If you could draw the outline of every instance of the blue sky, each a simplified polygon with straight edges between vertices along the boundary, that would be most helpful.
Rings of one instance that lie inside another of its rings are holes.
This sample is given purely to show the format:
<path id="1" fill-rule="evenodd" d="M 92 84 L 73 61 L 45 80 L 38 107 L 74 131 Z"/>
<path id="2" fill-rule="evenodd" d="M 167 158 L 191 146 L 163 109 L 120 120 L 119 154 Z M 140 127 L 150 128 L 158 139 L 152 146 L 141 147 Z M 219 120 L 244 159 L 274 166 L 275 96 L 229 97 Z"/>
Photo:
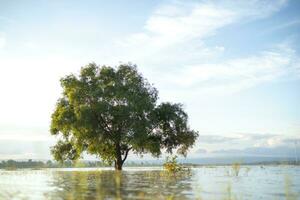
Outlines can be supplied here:
<path id="1" fill-rule="evenodd" d="M 190 126 L 199 131 L 200 137 L 190 155 L 197 156 L 199 152 L 213 153 L 232 149 L 243 152 L 250 148 L 268 148 L 272 150 L 292 147 L 300 137 L 300 46 L 300 1 L 294 0 L 204 1 L 141 1 L 137 0 L 127 1 L 49 1 L 45 0 L 35 1 L 0 1 L 0 158 L 49 158 L 49 147 L 56 141 L 49 133 L 50 115 L 61 92 L 59 79 L 66 74 L 79 71 L 80 67 L 90 62 L 114 66 L 122 62 L 135 62 L 145 77 L 159 89 L 161 101 L 183 102 L 190 118 Z"/>

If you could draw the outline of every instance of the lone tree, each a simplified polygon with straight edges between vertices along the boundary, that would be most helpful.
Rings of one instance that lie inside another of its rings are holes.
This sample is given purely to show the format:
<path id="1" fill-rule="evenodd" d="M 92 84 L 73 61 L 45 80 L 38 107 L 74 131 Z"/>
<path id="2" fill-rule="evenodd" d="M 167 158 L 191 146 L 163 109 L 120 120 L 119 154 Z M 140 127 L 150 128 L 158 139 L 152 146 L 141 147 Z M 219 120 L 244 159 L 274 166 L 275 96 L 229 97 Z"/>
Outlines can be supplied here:
<path id="1" fill-rule="evenodd" d="M 56 145 L 50 149 L 55 159 L 59 161 L 70 160 L 75 160 L 79 158 L 83 152 L 96 155 L 106 162 L 115 164 L 115 169 L 120 170 L 130 151 L 138 154 L 149 153 L 157 157 L 161 154 L 162 150 L 171 153 L 175 148 L 179 154 L 186 155 L 188 148 L 193 145 L 198 135 L 197 132 L 190 129 L 187 124 L 188 116 L 183 110 L 181 104 L 161 103 L 157 104 L 158 94 L 157 90 L 137 71 L 136 65 L 127 64 L 123 64 L 115 68 L 104 66 L 99 67 L 94 62 L 82 68 L 78 76 L 71 74 L 61 79 L 61 85 L 63 89 L 62 97 L 58 101 L 55 110 L 52 115 L 51 126 L 51 134 L 61 136 Z"/>

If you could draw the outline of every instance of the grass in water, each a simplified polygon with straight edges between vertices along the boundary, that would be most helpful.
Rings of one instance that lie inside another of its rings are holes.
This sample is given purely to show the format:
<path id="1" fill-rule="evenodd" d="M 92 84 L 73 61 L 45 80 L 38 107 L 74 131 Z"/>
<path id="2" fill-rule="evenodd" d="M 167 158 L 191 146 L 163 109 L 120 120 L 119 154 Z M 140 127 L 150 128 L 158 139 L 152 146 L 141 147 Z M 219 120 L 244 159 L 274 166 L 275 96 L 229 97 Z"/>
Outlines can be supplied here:
<path id="1" fill-rule="evenodd" d="M 241 167 L 240 163 L 233 163 L 232 166 L 233 174 L 236 176 L 238 176 L 240 171 Z"/>

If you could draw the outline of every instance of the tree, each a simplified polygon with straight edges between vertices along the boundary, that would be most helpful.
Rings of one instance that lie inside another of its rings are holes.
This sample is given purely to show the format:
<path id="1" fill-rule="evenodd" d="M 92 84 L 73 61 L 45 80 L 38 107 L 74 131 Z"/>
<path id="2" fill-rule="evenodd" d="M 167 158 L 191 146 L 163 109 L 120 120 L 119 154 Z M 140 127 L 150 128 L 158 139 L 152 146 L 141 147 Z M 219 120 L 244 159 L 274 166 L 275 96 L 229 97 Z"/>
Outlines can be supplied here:
<path id="1" fill-rule="evenodd" d="M 75 160 L 81 157 L 83 152 L 90 154 L 96 155 L 108 163 L 115 163 L 115 169 L 120 170 L 130 151 L 139 154 L 149 153 L 156 157 L 160 155 L 163 149 L 170 154 L 175 149 L 181 154 L 186 155 L 187 151 L 194 143 L 198 135 L 197 132 L 190 129 L 187 124 L 188 116 L 184 111 L 181 104 L 164 103 L 158 104 L 158 92 L 137 70 L 136 65 L 126 64 L 122 64 L 116 68 L 105 66 L 98 67 L 94 62 L 82 68 L 79 75 L 71 74 L 61 79 L 61 85 L 63 89 L 62 97 L 58 101 L 52 116 L 50 132 L 54 135 L 61 135 L 60 140 L 50 149 L 54 157 L 57 161 L 71 160 Z"/>

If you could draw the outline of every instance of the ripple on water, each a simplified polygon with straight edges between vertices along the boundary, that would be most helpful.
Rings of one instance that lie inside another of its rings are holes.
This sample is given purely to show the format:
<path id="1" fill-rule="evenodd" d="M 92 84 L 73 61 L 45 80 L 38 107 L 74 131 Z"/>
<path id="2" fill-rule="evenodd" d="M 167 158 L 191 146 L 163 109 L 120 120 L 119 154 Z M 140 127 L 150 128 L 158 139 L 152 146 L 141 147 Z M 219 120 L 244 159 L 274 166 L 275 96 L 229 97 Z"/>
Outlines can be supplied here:
<path id="1" fill-rule="evenodd" d="M 300 167 L 290 166 L 267 166 L 263 168 L 256 166 L 242 166 L 238 177 L 232 175 L 230 166 L 218 166 L 216 167 L 207 167 L 193 168 L 191 173 L 181 176 L 166 175 L 162 170 L 162 168 L 156 167 L 149 168 L 145 167 L 126 168 L 121 172 L 116 172 L 111 168 L 52 169 L 34 170 L 20 170 L 10 171 L 0 170 L 0 199 L 87 199 L 164 199 L 168 198 L 179 199 L 222 199 L 232 197 L 239 199 L 281 199 L 287 196 L 296 199 L 299 197 L 300 189 Z"/>

